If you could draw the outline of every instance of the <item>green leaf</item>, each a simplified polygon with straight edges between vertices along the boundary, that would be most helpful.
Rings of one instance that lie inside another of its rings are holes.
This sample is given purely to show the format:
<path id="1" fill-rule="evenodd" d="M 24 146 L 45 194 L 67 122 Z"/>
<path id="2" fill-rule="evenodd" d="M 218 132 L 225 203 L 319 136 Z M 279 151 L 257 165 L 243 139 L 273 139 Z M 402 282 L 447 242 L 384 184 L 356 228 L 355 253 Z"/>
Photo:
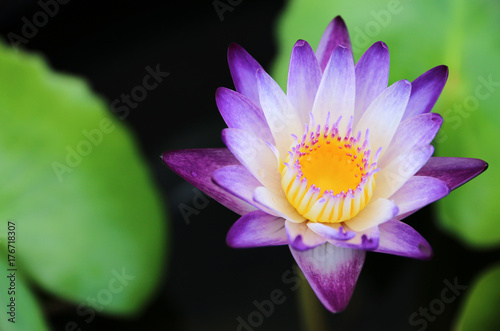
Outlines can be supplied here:
<path id="1" fill-rule="evenodd" d="M 120 314 L 135 312 L 142 307 L 158 283 L 166 248 L 165 216 L 157 190 L 129 132 L 109 113 L 107 104 L 93 94 L 82 79 L 52 72 L 40 56 L 17 52 L 0 43 L 0 170 L 3 188 L 0 192 L 1 222 L 11 218 L 16 224 L 16 256 L 21 272 L 42 288 L 67 300 L 94 306 L 97 311 Z M 5 246 L 6 227 L 0 228 L 0 249 Z M 90 304 L 88 298 L 95 298 L 96 304 Z"/>
<path id="2" fill-rule="evenodd" d="M 466 298 L 458 316 L 457 325 L 457 330 L 464 331 L 473 331 L 477 330 L 486 331 L 495 331 L 500 329 L 500 317 L 498 314 L 498 308 L 500 304 L 500 263 L 479 274 L 478 278 L 468 290 Z"/>
<path id="3" fill-rule="evenodd" d="M 44 331 L 49 329 L 43 316 L 36 300 L 33 296 L 29 288 L 21 277 L 18 272 L 13 272 L 15 276 L 11 276 L 12 271 L 6 271 L 8 267 L 6 261 L 3 257 L 0 261 L 0 288 L 2 295 L 0 296 L 2 309 L 2 315 L 0 319 L 0 329 L 3 331 L 14 331 L 29 330 Z"/>
<path id="4" fill-rule="evenodd" d="M 466 243 L 482 248 L 488 248 L 500 245 L 500 210 L 497 206 L 497 201 L 500 194 L 500 172 L 495 170 L 495 165 L 500 163 L 500 156 L 497 145 L 500 140 L 500 114 L 497 109 L 500 102 L 500 68 L 496 60 L 500 52 L 500 36 L 490 32 L 498 30 L 500 19 L 500 3 L 483 1 L 475 2 L 470 1 L 457 3 L 462 6 L 461 15 L 456 21 L 457 32 L 462 38 L 453 45 L 454 51 L 448 57 L 456 57 L 457 68 L 449 68 L 455 72 L 451 77 L 450 92 L 446 95 L 445 104 L 440 110 L 445 122 L 441 131 L 442 142 L 437 144 L 439 156 L 452 155 L 485 159 L 492 167 L 477 179 L 454 192 L 448 197 L 438 203 L 441 225 L 447 230 L 465 240 Z"/>
<path id="5" fill-rule="evenodd" d="M 426 71 L 438 65 L 445 64 L 449 66 L 450 76 L 443 93 L 432 111 L 443 114 L 444 124 L 435 142 L 437 156 L 444 156 L 481 158 L 493 165 L 500 163 L 500 154 L 496 145 L 500 139 L 500 113 L 497 108 L 500 103 L 500 67 L 497 60 L 500 53 L 500 35 L 490 32 L 500 29 L 500 3 L 483 0 L 479 1 L 451 0 L 434 1 L 382 0 L 366 1 L 290 0 L 277 26 L 279 50 L 277 59 L 273 67 L 273 75 L 281 86 L 285 87 L 291 49 L 297 39 L 306 39 L 315 50 L 326 25 L 337 15 L 341 15 L 346 22 L 350 33 L 355 59 L 359 58 L 370 45 L 379 40 L 385 41 L 391 52 L 391 83 L 401 79 L 413 80 Z M 500 172 L 490 170 L 437 203 L 439 220 L 441 227 L 475 247 L 492 247 L 500 244 L 500 211 L 495 200 L 500 194 Z M 493 82 L 484 84 L 484 80 Z"/>

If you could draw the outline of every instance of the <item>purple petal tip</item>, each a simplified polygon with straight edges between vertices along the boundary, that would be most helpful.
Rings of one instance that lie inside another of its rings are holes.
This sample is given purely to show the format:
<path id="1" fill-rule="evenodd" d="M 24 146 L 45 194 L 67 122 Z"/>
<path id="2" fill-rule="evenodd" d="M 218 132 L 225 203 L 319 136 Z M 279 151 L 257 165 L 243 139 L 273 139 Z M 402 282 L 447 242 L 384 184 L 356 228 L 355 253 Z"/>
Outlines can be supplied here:
<path id="1" fill-rule="evenodd" d="M 420 251 L 422 254 L 420 258 L 420 259 L 424 260 L 428 260 L 432 259 L 433 255 L 433 252 L 431 247 L 427 242 L 423 242 L 418 245 L 419 252 Z"/>
<path id="2" fill-rule="evenodd" d="M 372 250 L 377 248 L 379 244 L 379 238 L 377 237 L 368 238 L 368 236 L 367 235 L 363 235 L 361 238 L 362 243 L 361 244 L 362 249 L 367 250 Z"/>
<path id="3" fill-rule="evenodd" d="M 443 119 L 441 115 L 437 113 L 430 113 L 432 114 L 431 117 L 431 121 L 436 122 L 434 123 L 439 123 L 440 126 L 443 122 Z"/>
<path id="4" fill-rule="evenodd" d="M 306 41 L 301 39 L 300 39 L 295 43 L 294 47 L 303 47 L 306 43 Z"/>
<path id="5" fill-rule="evenodd" d="M 345 26 L 346 26 L 345 22 L 341 16 L 339 15 L 338 15 L 331 21 L 337 22 L 335 23 L 341 24 Z"/>

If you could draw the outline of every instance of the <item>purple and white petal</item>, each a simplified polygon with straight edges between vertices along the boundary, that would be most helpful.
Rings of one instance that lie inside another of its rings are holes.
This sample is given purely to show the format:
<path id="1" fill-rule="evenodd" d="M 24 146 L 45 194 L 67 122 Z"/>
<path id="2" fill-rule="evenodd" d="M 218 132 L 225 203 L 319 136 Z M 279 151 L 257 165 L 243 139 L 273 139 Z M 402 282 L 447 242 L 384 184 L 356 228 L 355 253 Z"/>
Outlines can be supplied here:
<path id="1" fill-rule="evenodd" d="M 316 247 L 325 243 L 326 239 L 317 234 L 308 227 L 305 222 L 299 223 L 294 223 L 289 221 L 285 221 L 285 226 L 288 239 L 290 245 L 293 249 L 301 251 L 312 249 Z"/>
<path id="2" fill-rule="evenodd" d="M 343 227 L 341 223 L 329 223 L 311 222 L 307 222 L 307 226 L 316 233 L 321 236 L 328 240 L 338 240 L 345 241 L 354 238 L 357 234 L 353 231 L 348 231 Z"/>
<path id="3" fill-rule="evenodd" d="M 347 306 L 353 293 L 358 278 L 365 260 L 366 251 L 361 250 L 337 247 L 328 243 L 326 243 L 313 249 L 302 251 L 296 250 L 290 247 L 292 255 L 319 299 L 328 310 L 335 313 L 344 310 Z"/>
<path id="4" fill-rule="evenodd" d="M 288 244 L 288 239 L 285 228 L 285 221 L 283 218 L 270 215 L 260 210 L 257 210 L 244 215 L 236 221 L 228 232 L 226 240 L 228 245 L 234 248 L 241 248 L 283 245 Z"/>
<path id="5" fill-rule="evenodd" d="M 445 182 L 451 190 L 455 189 L 460 186 L 479 175 L 487 169 L 488 165 L 485 161 L 479 159 L 469 158 L 441 157 L 432 157 L 416 174 L 416 176 L 428 176 L 436 178 Z"/>
<path id="6" fill-rule="evenodd" d="M 254 201 L 261 205 L 272 214 L 278 215 L 288 220 L 289 221 L 297 223 L 304 222 L 306 219 L 296 211 L 296 209 L 291 205 L 283 194 L 275 194 L 268 189 L 262 186 L 256 188 L 254 192 Z"/>
<path id="7" fill-rule="evenodd" d="M 229 129 L 224 129 L 222 133 L 222 138 L 227 147 L 246 169 L 265 186 L 274 192 L 282 192 L 281 183 L 281 178 L 278 170 L 276 157 L 267 144 L 260 139 L 241 129 Z"/>
<path id="8" fill-rule="evenodd" d="M 291 103 L 296 110 L 302 123 L 307 123 L 309 119 L 309 114 L 312 110 L 313 105 L 317 90 L 321 80 L 322 73 L 315 55 L 310 45 L 305 40 L 298 40 L 292 50 L 288 76 L 287 91 L 287 95 Z"/>
<path id="9" fill-rule="evenodd" d="M 417 210 L 449 194 L 450 189 L 445 182 L 433 177 L 421 176 L 413 176 L 396 192 L 389 198 L 397 204 L 399 211 L 398 215 Z"/>
<path id="10" fill-rule="evenodd" d="M 386 199 L 381 198 L 373 199 L 369 202 L 365 208 L 360 211 L 358 215 L 344 222 L 349 228 L 357 232 L 361 232 L 376 226 L 385 222 L 395 217 L 398 213 L 398 207 L 393 201 Z"/>
<path id="11" fill-rule="evenodd" d="M 377 248 L 379 244 L 379 240 L 380 232 L 378 226 L 374 226 L 363 231 L 356 232 L 354 237 L 346 241 L 342 240 L 335 240 L 333 239 L 329 240 L 330 243 L 338 247 L 357 249 L 366 250 L 372 250 Z"/>
<path id="12" fill-rule="evenodd" d="M 181 177 L 217 201 L 238 214 L 242 215 L 255 210 L 256 208 L 240 199 L 213 183 L 212 178 L 213 172 L 222 167 L 230 165 L 239 165 L 238 161 L 231 153 L 228 149 L 224 148 L 218 149 L 205 149 L 177 150 L 165 152 L 162 156 L 163 161 L 176 173 Z"/>
<path id="13" fill-rule="evenodd" d="M 271 132 L 268 126 L 264 115 L 261 109 L 254 104 L 251 100 L 239 93 L 229 89 L 221 87 L 216 90 L 216 102 L 222 117 L 229 128 L 241 129 L 251 133 L 265 141 L 272 143 L 274 142 Z"/>
<path id="14" fill-rule="evenodd" d="M 429 113 L 439 97 L 443 89 L 448 77 L 448 66 L 441 65 L 427 71 L 412 82 L 412 92 L 403 119 L 406 119 L 424 113 Z"/>
<path id="15" fill-rule="evenodd" d="M 230 72 L 236 89 L 239 92 L 249 99 L 260 108 L 260 103 L 257 85 L 257 80 L 255 76 L 258 69 L 263 67 L 245 50 L 238 44 L 233 43 L 229 46 L 227 55 Z"/>
<path id="16" fill-rule="evenodd" d="M 391 220 L 379 226 L 380 232 L 380 239 L 378 248 L 373 251 L 377 252 L 425 260 L 430 259 L 433 255 L 431 246 L 419 233 L 407 224 L 396 220 Z"/>
<path id="17" fill-rule="evenodd" d="M 359 121 L 354 132 L 360 131 L 363 135 L 369 128 L 370 145 L 372 150 L 376 151 L 378 148 L 382 147 L 382 153 L 384 153 L 399 125 L 408 101 L 411 91 L 411 85 L 407 80 L 402 80 L 395 83 L 382 92 L 372 103 L 365 112 Z"/>
<path id="18" fill-rule="evenodd" d="M 217 169 L 212 176 L 214 183 L 240 199 L 260 209 L 261 206 L 253 200 L 254 190 L 258 187 L 263 185 L 243 166 L 241 165 L 234 165 L 230 166 L 227 166 Z"/>
<path id="19" fill-rule="evenodd" d="M 416 147 L 409 151 L 400 155 L 393 159 L 383 168 L 377 173 L 377 178 L 376 187 L 372 198 L 388 198 L 394 194 L 398 190 L 428 162 L 434 150 L 433 145 L 425 145 L 420 147 Z"/>
<path id="20" fill-rule="evenodd" d="M 390 161 L 400 155 L 409 151 L 414 148 L 421 146 L 430 144 L 441 126 L 443 119 L 439 114 L 433 113 L 429 113 L 425 114 L 417 115 L 402 121 L 386 151 L 380 158 L 378 163 L 381 168 L 385 167 Z"/>
<path id="21" fill-rule="evenodd" d="M 341 116 L 347 121 L 354 113 L 355 91 L 355 82 L 354 63 L 350 49 L 346 48 L 342 46 L 338 46 L 333 52 L 321 80 L 313 107 L 312 113 L 314 116 L 316 123 L 323 125 L 325 123 L 329 113 L 332 121 L 336 121 Z"/>
<path id="22" fill-rule="evenodd" d="M 270 129 L 274 138 L 277 149 L 281 155 L 285 155 L 293 140 L 291 134 L 299 135 L 303 133 L 304 128 L 297 111 L 292 105 L 290 101 L 278 84 L 263 70 L 259 69 L 257 72 L 258 87 L 260 99 L 260 103 Z"/>
<path id="23" fill-rule="evenodd" d="M 362 56 L 355 66 L 356 86 L 356 95 L 353 126 L 355 127 L 366 110 L 369 106 L 376 98 L 380 94 L 386 89 L 388 85 L 390 61 L 388 48 L 384 42 L 377 42 L 370 47 Z"/>
<path id="24" fill-rule="evenodd" d="M 331 21 L 325 30 L 319 43 L 316 52 L 316 56 L 320 65 L 322 71 L 324 71 L 330 59 L 332 53 L 336 47 L 340 45 L 345 47 L 349 49 L 352 57 L 352 48 L 350 40 L 348 31 L 345 23 L 341 17 L 337 16 Z"/>

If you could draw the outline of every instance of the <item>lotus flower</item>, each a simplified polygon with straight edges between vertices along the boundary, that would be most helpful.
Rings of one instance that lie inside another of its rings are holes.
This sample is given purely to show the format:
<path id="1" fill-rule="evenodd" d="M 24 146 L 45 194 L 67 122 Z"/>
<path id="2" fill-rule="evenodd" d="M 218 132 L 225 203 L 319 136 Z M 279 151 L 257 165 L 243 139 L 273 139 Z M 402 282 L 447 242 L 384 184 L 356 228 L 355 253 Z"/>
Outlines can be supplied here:
<path id="1" fill-rule="evenodd" d="M 488 164 L 478 159 L 432 157 L 434 149 L 430 144 L 442 124 L 442 116 L 430 112 L 444 87 L 448 74 L 447 66 L 434 67 L 413 81 L 401 80 L 388 87 L 389 67 L 388 47 L 382 42 L 374 43 L 355 65 L 345 22 L 337 16 L 328 26 L 315 53 L 306 41 L 300 39 L 292 48 L 286 93 L 241 46 L 231 44 L 228 51 L 228 60 L 236 91 L 220 87 L 216 92 L 216 103 L 228 127 L 222 131 L 222 138 L 227 148 L 169 151 L 163 154 L 163 161 L 183 178 L 241 216 L 230 229 L 226 239 L 229 246 L 238 248 L 280 245 L 289 245 L 292 254 L 317 296 L 329 311 L 338 312 L 345 309 L 351 297 L 368 250 L 420 259 L 428 259 L 433 255 L 429 243 L 402 219 L 423 207 L 449 194 L 454 189 L 483 172 Z"/>

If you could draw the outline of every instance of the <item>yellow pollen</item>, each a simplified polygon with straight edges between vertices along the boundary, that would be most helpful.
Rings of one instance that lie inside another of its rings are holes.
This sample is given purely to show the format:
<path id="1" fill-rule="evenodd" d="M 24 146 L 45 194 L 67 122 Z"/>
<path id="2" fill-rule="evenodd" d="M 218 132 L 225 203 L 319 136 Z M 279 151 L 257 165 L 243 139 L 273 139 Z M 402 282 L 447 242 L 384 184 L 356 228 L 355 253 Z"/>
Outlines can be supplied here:
<path id="1" fill-rule="evenodd" d="M 297 140 L 291 147 L 289 154 L 281 168 L 282 186 L 288 200 L 296 209 L 299 213 L 312 222 L 339 223 L 347 220 L 357 215 L 366 205 L 372 196 L 375 185 L 376 161 L 377 155 L 373 156 L 369 148 L 368 131 L 365 135 L 365 139 L 361 142 L 361 132 L 355 137 L 350 136 L 350 128 L 345 136 L 340 135 L 336 123 L 331 129 L 326 124 L 323 129 L 319 125 L 316 131 L 311 131 L 307 129 L 301 141 Z"/>
<path id="2" fill-rule="evenodd" d="M 316 187 L 321 188 L 321 193 L 330 189 L 335 194 L 342 192 L 347 192 L 349 189 L 354 190 L 359 184 L 364 174 L 361 163 L 362 155 L 359 155 L 355 148 L 353 150 L 352 146 L 343 140 L 339 141 L 336 139 L 326 139 L 321 136 L 311 150 L 304 147 L 305 154 L 298 158 L 301 170 L 303 175 L 310 183 L 314 183 Z"/>

